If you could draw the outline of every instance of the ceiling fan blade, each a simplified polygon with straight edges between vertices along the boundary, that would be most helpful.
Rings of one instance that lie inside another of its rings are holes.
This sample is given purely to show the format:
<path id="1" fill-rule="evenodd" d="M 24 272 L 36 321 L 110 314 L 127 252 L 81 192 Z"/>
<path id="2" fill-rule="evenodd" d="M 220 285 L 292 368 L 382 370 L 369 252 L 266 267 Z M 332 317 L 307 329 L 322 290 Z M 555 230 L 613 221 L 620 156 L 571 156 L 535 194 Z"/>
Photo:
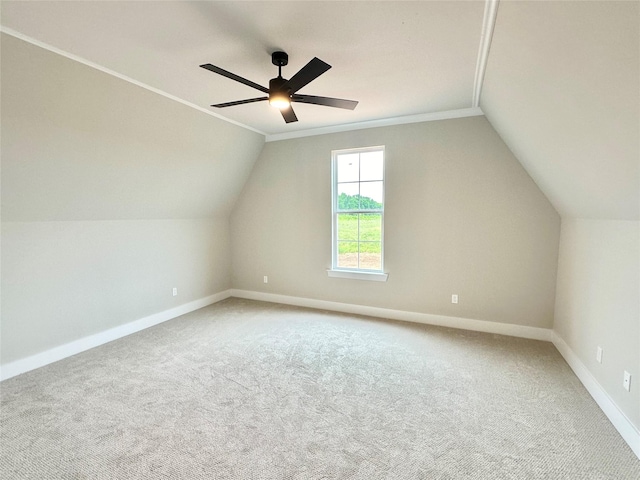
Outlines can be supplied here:
<path id="1" fill-rule="evenodd" d="M 251 87 L 261 91 L 264 93 L 269 93 L 269 90 L 265 87 L 232 73 L 211 64 L 204 64 L 199 66 L 208 70 L 226 77 Z"/>
<path id="2" fill-rule="evenodd" d="M 288 108 L 280 110 L 283 117 L 286 123 L 290 123 L 298 121 L 297 117 L 294 112 L 291 106 L 288 107 Z"/>
<path id="3" fill-rule="evenodd" d="M 332 67 L 316 57 L 315 57 L 298 71 L 288 82 L 291 92 L 294 93 L 324 73 Z"/>
<path id="4" fill-rule="evenodd" d="M 296 94 L 292 96 L 292 101 L 303 103 L 313 104 L 333 107 L 352 110 L 358 105 L 358 101 L 349 100 L 333 98 L 329 97 L 323 97 L 307 95 L 302 95 Z"/>
<path id="5" fill-rule="evenodd" d="M 210 105 L 213 107 L 222 108 L 226 107 L 233 106 L 250 103 L 261 101 L 268 100 L 268 97 L 258 97 L 260 98 L 255 98 L 243 100 L 229 102 L 218 104 Z"/>

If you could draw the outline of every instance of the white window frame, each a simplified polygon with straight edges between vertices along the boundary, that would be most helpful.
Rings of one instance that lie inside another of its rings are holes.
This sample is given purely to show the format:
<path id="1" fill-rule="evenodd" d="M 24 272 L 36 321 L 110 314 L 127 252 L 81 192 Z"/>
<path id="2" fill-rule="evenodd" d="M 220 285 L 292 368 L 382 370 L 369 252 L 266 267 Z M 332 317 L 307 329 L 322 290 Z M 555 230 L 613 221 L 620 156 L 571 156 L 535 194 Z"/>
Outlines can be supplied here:
<path id="1" fill-rule="evenodd" d="M 384 146 L 373 146 L 369 147 L 336 150 L 332 151 L 331 175 L 332 187 L 332 267 L 327 272 L 329 277 L 377 281 L 387 282 L 388 274 L 384 272 L 384 209 L 386 201 L 385 190 L 386 178 L 386 154 Z M 345 154 L 364 153 L 373 151 L 382 151 L 383 155 L 383 172 L 382 177 L 383 187 L 383 205 L 381 210 L 354 210 L 349 213 L 381 213 L 381 266 L 380 270 L 373 270 L 369 269 L 338 267 L 338 252 L 337 223 L 338 213 L 345 213 L 343 212 L 338 212 L 338 197 L 337 160 L 339 156 Z"/>

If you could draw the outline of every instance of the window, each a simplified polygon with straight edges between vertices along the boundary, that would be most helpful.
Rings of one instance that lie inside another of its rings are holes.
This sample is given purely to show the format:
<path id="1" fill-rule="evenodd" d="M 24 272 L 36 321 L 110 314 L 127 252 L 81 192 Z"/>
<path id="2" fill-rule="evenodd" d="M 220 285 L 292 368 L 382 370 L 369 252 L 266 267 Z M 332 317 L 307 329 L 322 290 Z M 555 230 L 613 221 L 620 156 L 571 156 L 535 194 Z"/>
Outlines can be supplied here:
<path id="1" fill-rule="evenodd" d="M 367 148 L 336 151 L 332 152 L 332 207 L 333 222 L 332 227 L 332 250 L 333 254 L 332 271 L 358 272 L 376 274 L 383 273 L 384 184 L 384 147 L 371 147 Z"/>

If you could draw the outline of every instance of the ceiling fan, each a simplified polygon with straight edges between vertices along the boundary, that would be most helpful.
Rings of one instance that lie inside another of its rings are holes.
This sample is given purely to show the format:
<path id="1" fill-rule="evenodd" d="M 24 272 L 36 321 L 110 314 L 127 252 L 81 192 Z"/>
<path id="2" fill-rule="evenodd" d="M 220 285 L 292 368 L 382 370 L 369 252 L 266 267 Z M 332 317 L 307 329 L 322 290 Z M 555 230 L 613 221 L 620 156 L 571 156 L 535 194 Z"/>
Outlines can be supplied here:
<path id="1" fill-rule="evenodd" d="M 282 77 L 280 69 L 288 64 L 288 55 L 280 50 L 272 53 L 272 63 L 278 67 L 278 77 L 269 80 L 269 89 L 258 84 L 211 64 L 200 65 L 201 67 L 266 93 L 268 96 L 216 104 L 210 106 L 220 108 L 268 100 L 271 105 L 279 109 L 286 123 L 296 122 L 298 120 L 291 106 L 292 102 L 320 105 L 352 110 L 357 106 L 357 101 L 325 97 L 297 94 L 299 90 L 331 68 L 327 63 L 315 57 L 310 61 L 292 77 L 288 80 Z"/>

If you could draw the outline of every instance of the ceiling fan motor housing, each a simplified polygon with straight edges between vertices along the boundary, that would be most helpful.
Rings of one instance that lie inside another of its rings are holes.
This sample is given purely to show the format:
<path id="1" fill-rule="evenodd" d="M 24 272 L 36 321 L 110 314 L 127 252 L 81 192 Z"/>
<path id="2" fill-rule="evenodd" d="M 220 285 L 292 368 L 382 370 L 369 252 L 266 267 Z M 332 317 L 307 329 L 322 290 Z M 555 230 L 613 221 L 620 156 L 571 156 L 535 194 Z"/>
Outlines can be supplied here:
<path id="1" fill-rule="evenodd" d="M 276 92 L 280 92 L 284 93 L 288 95 L 290 94 L 290 89 L 287 84 L 287 80 L 281 77 L 277 77 L 269 80 L 269 93 L 271 94 Z"/>

